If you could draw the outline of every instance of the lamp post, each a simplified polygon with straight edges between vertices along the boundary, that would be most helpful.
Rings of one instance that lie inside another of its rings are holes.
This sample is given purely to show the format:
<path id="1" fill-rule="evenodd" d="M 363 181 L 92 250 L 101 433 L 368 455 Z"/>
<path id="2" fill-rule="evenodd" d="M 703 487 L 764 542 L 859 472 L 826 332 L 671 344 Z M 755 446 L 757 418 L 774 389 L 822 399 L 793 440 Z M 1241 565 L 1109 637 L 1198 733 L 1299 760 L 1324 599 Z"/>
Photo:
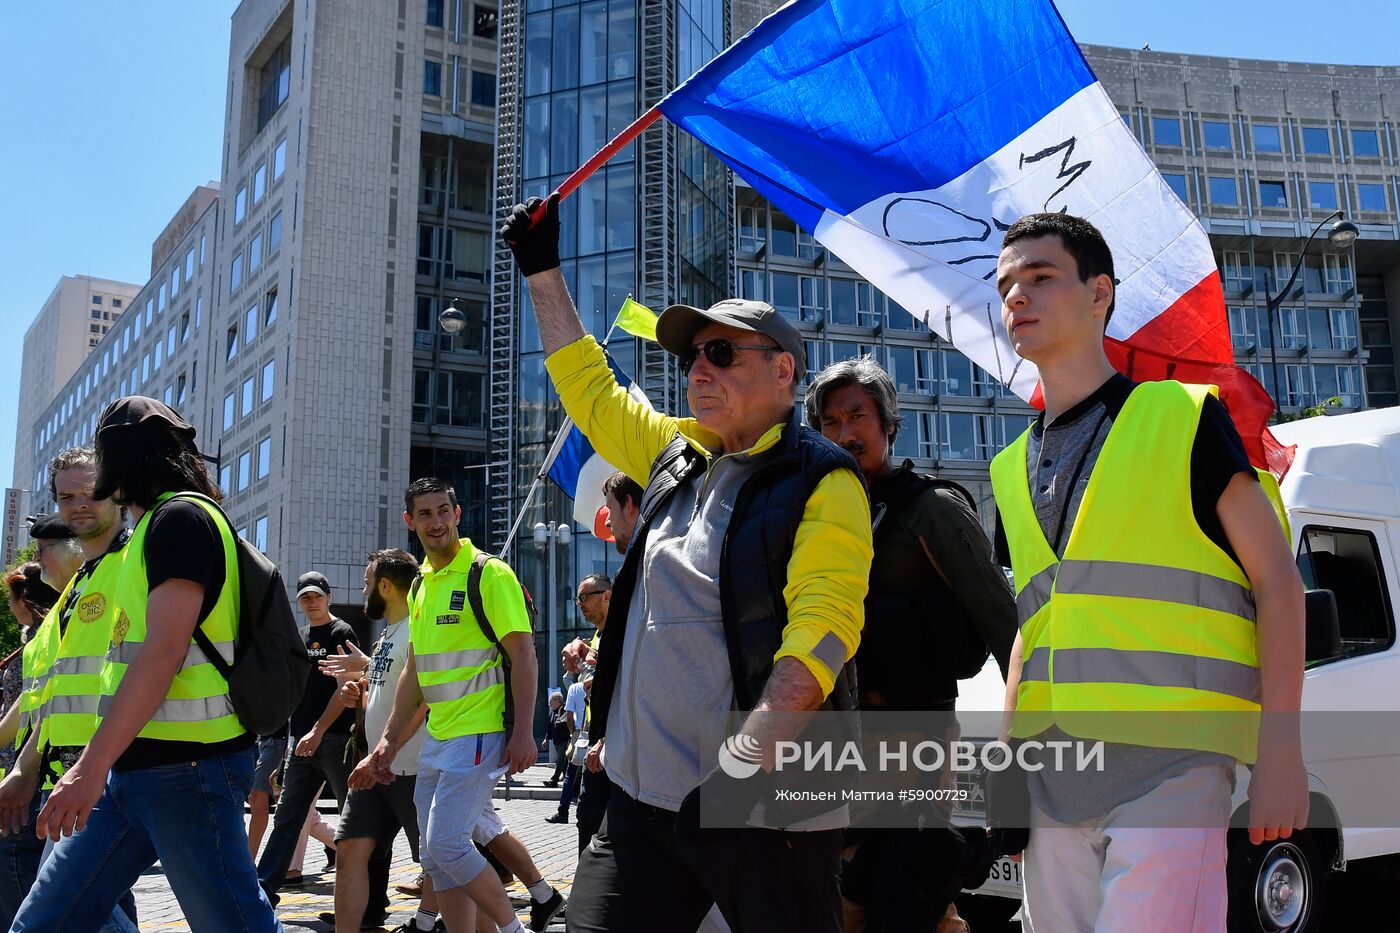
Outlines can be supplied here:
<path id="1" fill-rule="evenodd" d="M 464 329 L 467 323 L 466 315 L 459 305 L 460 299 L 454 298 L 448 307 L 441 312 L 438 320 L 441 328 L 450 335 L 455 335 Z"/>
<path id="2" fill-rule="evenodd" d="M 537 551 L 548 551 L 547 621 L 548 641 L 548 687 L 557 686 L 559 658 L 557 647 L 558 615 L 558 599 L 557 554 L 559 550 L 567 551 L 571 543 L 572 535 L 571 523 L 565 522 L 552 522 L 534 524 L 533 537 Z"/>
<path id="3" fill-rule="evenodd" d="M 1352 246 L 1360 234 L 1356 225 L 1345 219 L 1341 210 L 1336 210 L 1317 225 L 1304 243 L 1287 281 L 1282 290 L 1276 295 L 1271 294 L 1268 283 L 1272 276 L 1272 270 L 1266 280 L 1265 288 L 1266 306 L 1271 342 L 1271 368 L 1277 404 L 1281 410 L 1278 400 L 1283 394 L 1279 381 L 1277 362 L 1277 338 L 1274 332 L 1275 312 L 1291 290 L 1305 262 L 1308 251 L 1318 233 L 1331 221 L 1336 220 L 1328 234 L 1329 244 L 1337 249 L 1345 250 Z M 1281 319 L 1279 329 L 1281 337 Z"/>

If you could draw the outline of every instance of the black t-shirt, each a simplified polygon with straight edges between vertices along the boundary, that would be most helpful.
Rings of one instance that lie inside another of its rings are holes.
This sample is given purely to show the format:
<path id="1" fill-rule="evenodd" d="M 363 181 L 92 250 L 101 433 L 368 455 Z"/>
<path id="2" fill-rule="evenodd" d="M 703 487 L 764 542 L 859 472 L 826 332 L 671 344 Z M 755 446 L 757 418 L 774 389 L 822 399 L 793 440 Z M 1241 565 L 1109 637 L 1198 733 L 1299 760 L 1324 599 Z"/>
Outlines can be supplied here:
<path id="1" fill-rule="evenodd" d="M 317 662 L 327 657 L 339 653 L 337 649 L 352 644 L 359 645 L 351 625 L 333 616 L 327 624 L 309 627 L 305 635 L 305 642 L 312 665 L 303 696 L 290 721 L 292 737 L 300 738 L 309 733 L 324 713 L 330 700 L 337 693 L 338 685 L 334 677 L 320 673 Z M 354 724 L 354 710 L 346 708 L 327 730 L 327 733 L 350 734 Z"/>
<path id="2" fill-rule="evenodd" d="M 1190 478 L 1193 514 L 1203 533 L 1238 563 L 1238 558 L 1228 540 L 1216 511 L 1218 500 L 1235 475 L 1242 473 L 1257 479 L 1239 434 L 1224 405 L 1214 395 L 1205 399 L 1192 448 Z M 1116 419 L 1137 384 L 1118 373 L 1087 398 L 1065 412 L 1056 420 L 1056 424 L 1071 422 L 1100 403 L 1106 407 L 1110 421 Z M 999 510 L 996 523 L 995 546 L 998 563 L 1011 567 L 1009 551 Z M 1043 432 L 1043 414 L 1032 427 L 1033 432 Z"/>
<path id="3" fill-rule="evenodd" d="M 160 505 L 150 516 L 144 547 L 149 591 L 172 579 L 187 580 L 201 585 L 205 591 L 197 623 L 203 624 L 219 597 L 226 579 L 223 547 L 215 521 L 204 508 L 195 502 L 177 499 Z M 256 739 L 251 733 L 212 744 L 144 738 L 136 738 L 113 766 L 114 770 L 122 771 L 153 767 L 211 757 L 250 746 Z"/>

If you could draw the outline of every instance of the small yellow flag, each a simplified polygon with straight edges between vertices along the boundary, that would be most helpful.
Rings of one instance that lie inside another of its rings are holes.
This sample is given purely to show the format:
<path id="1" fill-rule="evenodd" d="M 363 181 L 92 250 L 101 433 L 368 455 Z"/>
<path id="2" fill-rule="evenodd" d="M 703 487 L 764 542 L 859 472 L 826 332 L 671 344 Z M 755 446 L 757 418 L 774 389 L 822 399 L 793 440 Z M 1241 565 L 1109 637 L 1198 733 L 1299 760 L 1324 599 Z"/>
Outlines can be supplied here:
<path id="1" fill-rule="evenodd" d="M 655 342 L 656 338 L 657 316 L 652 310 L 636 302 L 629 296 L 624 302 L 616 317 L 615 326 L 636 337 Z"/>

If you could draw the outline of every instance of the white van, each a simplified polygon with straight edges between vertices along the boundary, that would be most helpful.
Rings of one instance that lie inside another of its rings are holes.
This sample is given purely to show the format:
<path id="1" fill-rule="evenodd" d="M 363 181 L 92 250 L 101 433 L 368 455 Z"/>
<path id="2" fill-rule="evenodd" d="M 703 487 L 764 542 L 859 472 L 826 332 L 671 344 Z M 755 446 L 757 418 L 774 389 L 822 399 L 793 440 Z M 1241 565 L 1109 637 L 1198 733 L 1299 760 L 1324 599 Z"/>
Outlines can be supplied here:
<path id="1" fill-rule="evenodd" d="M 1296 458 L 1280 489 L 1291 520 L 1294 550 L 1308 594 L 1307 662 L 1302 707 L 1305 713 L 1400 713 L 1400 649 L 1396 643 L 1395 607 L 1400 595 L 1400 408 L 1294 421 L 1272 429 L 1282 444 L 1297 444 Z M 1400 853 L 1400 823 L 1389 815 L 1400 809 L 1400 727 L 1379 730 L 1325 729 L 1325 717 L 1304 718 L 1303 746 L 1311 793 L 1309 829 L 1283 840 L 1252 847 L 1241 829 L 1231 829 L 1229 847 L 1230 933 L 1301 933 L 1329 928 L 1324 878 L 1331 872 L 1381 865 L 1380 859 Z M 1020 862 L 1002 858 L 968 906 L 983 918 L 1012 918 L 1020 897 Z M 960 710 L 999 710 L 1004 688 L 993 661 L 977 677 L 961 686 Z M 1250 773 L 1240 767 L 1234 804 L 1237 817 L 1244 803 Z M 978 801 L 971 800 L 963 817 L 973 821 L 981 816 Z"/>

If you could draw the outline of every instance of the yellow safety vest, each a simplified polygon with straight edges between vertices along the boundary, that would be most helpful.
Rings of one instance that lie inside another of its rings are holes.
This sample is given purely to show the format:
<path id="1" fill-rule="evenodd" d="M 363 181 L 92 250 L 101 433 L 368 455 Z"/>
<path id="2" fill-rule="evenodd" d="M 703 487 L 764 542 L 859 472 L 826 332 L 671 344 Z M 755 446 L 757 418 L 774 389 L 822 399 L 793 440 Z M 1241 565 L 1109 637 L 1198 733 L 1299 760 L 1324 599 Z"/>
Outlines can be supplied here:
<path id="1" fill-rule="evenodd" d="M 137 734 L 143 738 L 213 744 L 238 737 L 246 732 L 233 709 L 226 682 L 193 639 L 159 709 Z M 99 720 L 106 715 L 129 665 L 146 639 L 149 591 L 144 546 L 152 512 L 146 512 L 138 522 L 127 545 L 116 587 L 117 613 L 101 675 L 102 696 L 99 701 Z M 196 498 L 189 498 L 209 513 L 219 531 L 224 553 L 225 579 L 223 587 L 202 628 L 225 661 L 232 665 L 239 613 L 239 582 L 236 545 L 231 530 L 218 509 Z M 158 504 L 179 494 L 167 493 L 159 497 Z"/>
<path id="2" fill-rule="evenodd" d="M 474 619 L 468 591 L 468 578 L 477 550 L 469 539 L 462 538 L 459 552 L 449 565 L 437 570 L 426 560 L 422 565 L 422 582 L 409 591 L 410 635 L 420 688 L 429 705 L 428 732 L 438 740 L 502 731 L 507 686 L 501 654 Z M 531 632 L 530 624 L 514 573 L 502 562 L 492 560 L 482 572 L 482 601 L 487 610 L 498 636 L 514 631 Z"/>
<path id="3" fill-rule="evenodd" d="M 21 657 L 22 692 L 18 701 L 20 708 L 18 730 L 15 743 L 16 750 L 22 749 L 30 733 L 42 727 L 43 705 L 57 652 L 60 610 L 72 587 L 71 578 L 54 605 L 45 616 L 31 638 L 23 647 Z"/>
<path id="4" fill-rule="evenodd" d="M 1192 511 L 1190 458 L 1203 403 L 1217 388 L 1166 381 L 1137 385 L 1114 422 L 1091 474 L 1062 559 L 1057 558 L 1040 527 L 1031 501 L 1027 465 L 1027 431 L 992 461 L 992 480 L 1011 555 L 1023 651 L 1013 735 L 1029 738 L 1056 724 L 1072 736 L 1156 747 L 1217 751 L 1247 762 L 1255 760 L 1260 692 L 1254 604 L 1250 582 L 1238 565 L 1198 527 Z M 1283 515 L 1275 483 L 1264 486 Z"/>
<path id="5" fill-rule="evenodd" d="M 101 694 L 101 673 L 116 617 L 116 592 L 125 550 L 123 546 L 99 557 L 88 573 L 81 570 L 70 583 L 68 593 L 59 601 L 61 626 L 55 626 L 43 635 L 58 642 L 51 673 L 43 701 L 41 743 L 46 746 L 85 747 L 96 730 L 99 698 Z"/>

